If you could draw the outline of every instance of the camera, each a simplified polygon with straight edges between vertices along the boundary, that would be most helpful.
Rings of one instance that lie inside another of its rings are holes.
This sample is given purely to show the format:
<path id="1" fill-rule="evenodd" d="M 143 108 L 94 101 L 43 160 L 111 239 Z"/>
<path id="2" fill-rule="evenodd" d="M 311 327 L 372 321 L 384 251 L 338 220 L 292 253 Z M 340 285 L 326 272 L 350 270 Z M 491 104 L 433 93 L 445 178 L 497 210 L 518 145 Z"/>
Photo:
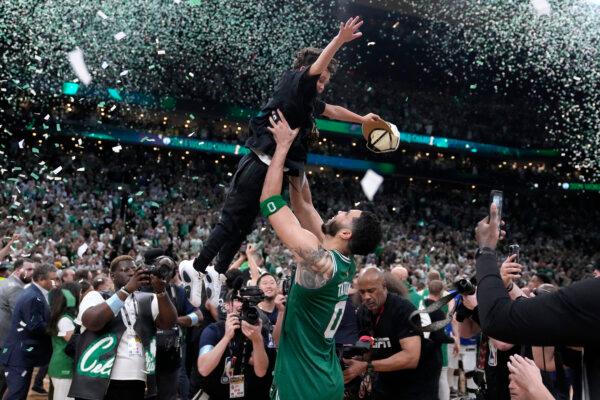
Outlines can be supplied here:
<path id="1" fill-rule="evenodd" d="M 454 282 L 454 286 L 458 293 L 462 295 L 471 295 L 475 294 L 475 286 L 468 280 L 463 278 L 458 280 Z"/>
<path id="2" fill-rule="evenodd" d="M 372 348 L 373 343 L 374 339 L 368 336 L 361 336 L 357 342 L 353 345 L 349 346 L 344 346 L 342 350 L 342 358 L 349 359 L 359 356 L 361 357 L 368 353 Z"/>
<path id="3" fill-rule="evenodd" d="M 175 263 L 170 257 L 166 256 L 161 256 L 156 258 L 152 264 L 148 266 L 145 270 L 148 274 L 153 275 L 157 277 L 162 280 L 169 281 L 173 277 L 175 270 Z"/>
<path id="4" fill-rule="evenodd" d="M 475 285 L 467 279 L 463 279 L 455 280 L 454 286 L 458 294 L 464 296 L 475 295 L 476 291 Z M 462 322 L 466 319 L 477 315 L 473 310 L 466 308 L 461 300 L 457 306 L 455 312 L 457 322 Z"/>
<path id="5" fill-rule="evenodd" d="M 264 294 L 262 290 L 255 286 L 240 288 L 234 297 L 234 298 L 239 300 L 242 304 L 240 316 L 240 321 L 245 321 L 252 325 L 258 325 L 260 317 L 260 311 L 257 305 L 264 300 Z"/>

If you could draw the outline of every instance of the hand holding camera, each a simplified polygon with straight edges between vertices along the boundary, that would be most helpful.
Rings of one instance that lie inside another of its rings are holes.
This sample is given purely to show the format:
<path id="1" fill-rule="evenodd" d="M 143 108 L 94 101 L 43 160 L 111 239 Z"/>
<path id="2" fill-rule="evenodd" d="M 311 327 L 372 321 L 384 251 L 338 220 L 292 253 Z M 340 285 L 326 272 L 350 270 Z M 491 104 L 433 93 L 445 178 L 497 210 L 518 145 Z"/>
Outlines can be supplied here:
<path id="1" fill-rule="evenodd" d="M 277 294 L 274 300 L 275 305 L 279 312 L 283 312 L 285 309 L 286 304 L 287 296 L 286 296 L 282 294 Z"/>
<path id="2" fill-rule="evenodd" d="M 236 334 L 236 330 L 240 328 L 241 325 L 239 315 L 236 313 L 231 313 L 227 315 L 227 316 L 225 324 L 225 334 L 224 336 L 230 341 L 234 338 Z"/>
<path id="3" fill-rule="evenodd" d="M 241 328 L 242 332 L 248 339 L 254 343 L 262 342 L 262 336 L 261 332 L 262 326 L 262 322 L 259 318 L 257 325 L 253 325 L 245 321 L 241 320 Z"/>
<path id="4" fill-rule="evenodd" d="M 139 267 L 130 278 L 128 282 L 124 288 L 128 293 L 132 293 L 138 290 L 140 287 L 150 285 L 150 276 L 147 271 Z"/>

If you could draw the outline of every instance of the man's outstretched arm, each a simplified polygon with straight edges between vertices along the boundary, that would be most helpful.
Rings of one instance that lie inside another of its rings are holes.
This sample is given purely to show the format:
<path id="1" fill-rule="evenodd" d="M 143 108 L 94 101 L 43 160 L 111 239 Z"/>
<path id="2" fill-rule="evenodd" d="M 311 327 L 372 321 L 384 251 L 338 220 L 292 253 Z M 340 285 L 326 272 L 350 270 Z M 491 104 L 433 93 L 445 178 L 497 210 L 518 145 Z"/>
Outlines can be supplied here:
<path id="1" fill-rule="evenodd" d="M 279 239 L 300 258 L 297 268 L 296 280 L 302 286 L 312 288 L 321 287 L 331 277 L 333 270 L 333 261 L 330 254 L 320 246 L 320 241 L 313 233 L 303 228 L 291 209 L 281 200 L 281 189 L 283 181 L 283 170 L 286 157 L 291 144 L 298 133 L 298 129 L 292 130 L 289 126 L 282 113 L 278 110 L 280 121 L 275 123 L 271 117 L 271 126 L 269 130 L 273 133 L 277 146 L 266 175 L 260 200 L 263 212 L 268 218 Z"/>
<path id="2" fill-rule="evenodd" d="M 291 179 L 290 182 L 289 188 L 291 204 L 293 212 L 298 219 L 302 227 L 313 233 L 322 244 L 324 236 L 320 227 L 323 225 L 323 220 L 314 207 L 312 200 L 312 197 L 306 175 L 304 175 L 298 178 Z"/>

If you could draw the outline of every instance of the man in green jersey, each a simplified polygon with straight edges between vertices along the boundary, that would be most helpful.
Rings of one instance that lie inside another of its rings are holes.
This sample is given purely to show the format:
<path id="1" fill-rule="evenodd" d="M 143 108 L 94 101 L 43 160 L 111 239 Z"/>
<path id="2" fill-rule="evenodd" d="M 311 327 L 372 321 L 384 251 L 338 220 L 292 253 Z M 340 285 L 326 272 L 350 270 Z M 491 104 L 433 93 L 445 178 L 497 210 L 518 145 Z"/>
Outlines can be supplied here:
<path id="1" fill-rule="evenodd" d="M 278 237 L 296 256 L 297 267 L 294 284 L 289 295 L 279 341 L 279 347 L 274 374 L 272 400 L 314 399 L 341 400 L 343 396 L 343 380 L 340 362 L 336 355 L 333 337 L 341 321 L 350 286 L 356 270 L 352 256 L 369 254 L 374 251 L 382 236 L 380 224 L 375 215 L 367 211 L 353 210 L 339 213 L 325 224 L 313 206 L 309 188 L 303 176 L 290 187 L 292 211 L 281 197 L 285 160 L 288 150 L 298 133 L 298 129 L 292 130 L 280 111 L 270 119 L 272 133 L 277 145 L 265 178 L 261 198 L 261 212 L 268 218 Z"/>

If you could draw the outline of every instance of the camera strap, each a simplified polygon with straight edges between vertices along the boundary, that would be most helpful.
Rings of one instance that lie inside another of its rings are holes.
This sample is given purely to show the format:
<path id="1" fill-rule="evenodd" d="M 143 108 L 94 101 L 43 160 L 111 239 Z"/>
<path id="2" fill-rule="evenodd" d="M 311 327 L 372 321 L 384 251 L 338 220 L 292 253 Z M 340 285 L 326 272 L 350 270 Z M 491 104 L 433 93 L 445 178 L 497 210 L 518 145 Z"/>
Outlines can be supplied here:
<path id="1" fill-rule="evenodd" d="M 418 332 L 433 332 L 444 328 L 447 324 L 451 322 L 457 307 L 456 303 L 454 308 L 450 311 L 445 319 L 434 322 L 426 326 L 422 326 L 420 316 L 420 314 L 428 314 L 437 311 L 446 305 L 457 296 L 457 292 L 451 292 L 425 308 L 413 311 L 409 317 L 409 322 Z M 419 316 L 419 320 L 415 321 L 415 316 Z"/>

